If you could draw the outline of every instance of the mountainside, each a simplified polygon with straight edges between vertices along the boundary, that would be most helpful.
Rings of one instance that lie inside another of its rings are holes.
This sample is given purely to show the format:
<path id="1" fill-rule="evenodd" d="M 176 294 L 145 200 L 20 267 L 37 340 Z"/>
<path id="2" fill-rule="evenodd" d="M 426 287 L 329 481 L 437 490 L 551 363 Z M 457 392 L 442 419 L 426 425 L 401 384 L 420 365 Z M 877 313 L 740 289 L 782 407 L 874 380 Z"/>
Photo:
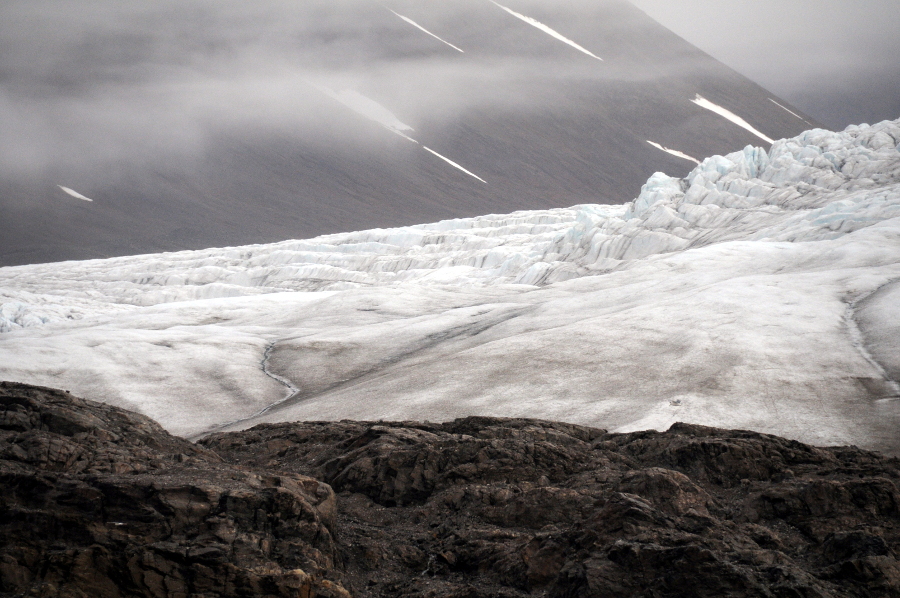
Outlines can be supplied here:
<path id="1" fill-rule="evenodd" d="M 600 429 L 528 419 L 468 418 L 442 424 L 407 422 L 324 422 L 264 425 L 249 431 L 214 435 L 197 445 L 172 436 L 146 417 L 44 388 L 0 382 L 0 597 L 176 598 L 185 596 L 319 598 L 379 597 L 504 598 L 624 598 L 654 596 L 677 598 L 766 598 L 809 595 L 821 598 L 880 598 L 900 594 L 900 462 L 852 447 L 817 448 L 759 433 L 677 424 L 665 433 L 610 434 Z"/>
<path id="2" fill-rule="evenodd" d="M 776 143 L 768 153 L 758 148 L 706 159 L 684 179 L 653 175 L 635 201 L 622 206 L 596 205 L 489 216 L 262 245 L 0 269 L 0 378 L 60 387 L 150 415 L 173 433 L 193 436 L 265 422 L 348 418 L 445 421 L 473 414 L 562 420 L 621 432 L 666 428 L 676 421 L 772 433 L 818 445 L 850 444 L 900 454 L 900 316 L 900 121 L 836 133 L 816 129 Z"/>
<path id="3" fill-rule="evenodd" d="M 809 118 L 682 40 L 624 1 L 555 3 L 550 7 L 525 0 L 464 0 L 454 3 L 331 1 L 202 4 L 106 2 L 73 12 L 47 1 L 20 0 L 6 7 L 0 31 L 0 106 L 12 116 L 4 127 L 0 160 L 1 266 L 262 242 L 519 210 L 564 207 L 580 203 L 625 203 L 655 170 L 686 174 L 694 158 L 731 152 L 752 143 L 792 136 L 811 126 Z"/>

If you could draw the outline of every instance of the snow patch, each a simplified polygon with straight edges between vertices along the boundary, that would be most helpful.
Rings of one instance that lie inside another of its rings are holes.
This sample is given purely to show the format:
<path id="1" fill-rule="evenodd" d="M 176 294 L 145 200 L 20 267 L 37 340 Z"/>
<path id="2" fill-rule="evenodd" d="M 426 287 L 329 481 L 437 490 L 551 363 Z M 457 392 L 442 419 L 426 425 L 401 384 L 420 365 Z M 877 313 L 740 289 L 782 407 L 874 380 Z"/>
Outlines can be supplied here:
<path id="1" fill-rule="evenodd" d="M 458 47 L 443 39 L 428 30 L 411 19 L 396 12 L 390 9 L 387 9 L 401 19 L 419 29 L 430 36 L 438 40 L 457 51 L 464 54 L 464 51 Z"/>
<path id="2" fill-rule="evenodd" d="M 536 28 L 567 44 L 583 53 L 596 59 L 602 61 L 603 59 L 597 56 L 577 43 L 537 20 L 517 12 L 492 0 L 488 0 L 497 6 L 510 14 Z"/>
<path id="3" fill-rule="evenodd" d="M 677 157 L 685 159 L 693 162 L 699 165 L 700 161 L 693 157 L 677 150 L 671 149 L 663 146 L 657 143 L 647 139 L 647 143 L 656 148 Z"/>
<path id="4" fill-rule="evenodd" d="M 772 98 L 768 98 L 770 102 L 771 102 L 778 106 L 792 115 L 806 123 L 811 125 L 811 123 L 796 113 L 792 111 Z"/>
<path id="5" fill-rule="evenodd" d="M 412 127 L 403 123 L 396 116 L 383 106 L 375 101 L 351 89 L 346 89 L 339 91 L 335 91 L 323 85 L 311 82 L 311 85 L 324 94 L 330 97 L 360 115 L 379 124 L 394 133 L 410 141 L 416 142 L 410 137 L 406 133 L 415 131 Z"/>
<path id="6" fill-rule="evenodd" d="M 774 143 L 774 140 L 770 138 L 753 127 L 745 120 L 723 107 L 716 104 L 697 94 L 695 99 L 690 101 L 701 107 L 711 111 L 721 116 L 745 129 L 769 143 Z"/>
<path id="7" fill-rule="evenodd" d="M 488 183 L 485 180 L 466 169 L 457 163 L 442 155 L 428 147 L 423 145 L 423 149 L 438 157 L 456 168 L 486 184 Z"/>
<path id="8" fill-rule="evenodd" d="M 78 199 L 89 202 L 93 202 L 93 200 L 75 191 L 70 188 L 64 186 L 58 185 L 58 186 L 62 191 L 71 196 Z"/>

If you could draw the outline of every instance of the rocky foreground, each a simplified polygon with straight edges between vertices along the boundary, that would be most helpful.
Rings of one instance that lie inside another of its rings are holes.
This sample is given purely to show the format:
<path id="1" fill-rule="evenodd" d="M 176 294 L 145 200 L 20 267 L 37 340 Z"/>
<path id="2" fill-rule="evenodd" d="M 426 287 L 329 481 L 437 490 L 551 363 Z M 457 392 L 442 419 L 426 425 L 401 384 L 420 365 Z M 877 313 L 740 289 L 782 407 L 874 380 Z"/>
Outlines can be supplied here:
<path id="1" fill-rule="evenodd" d="M 373 597 L 377 596 L 492 597 L 900 597 L 900 461 L 851 447 L 817 448 L 773 436 L 679 424 L 664 433 L 608 434 L 602 430 L 539 420 L 468 418 L 442 424 L 407 422 L 326 422 L 262 425 L 248 431 L 215 435 L 195 444 L 173 436 L 144 416 L 49 389 L 4 382 L 0 386 L 0 596 L 83 597 Z"/>

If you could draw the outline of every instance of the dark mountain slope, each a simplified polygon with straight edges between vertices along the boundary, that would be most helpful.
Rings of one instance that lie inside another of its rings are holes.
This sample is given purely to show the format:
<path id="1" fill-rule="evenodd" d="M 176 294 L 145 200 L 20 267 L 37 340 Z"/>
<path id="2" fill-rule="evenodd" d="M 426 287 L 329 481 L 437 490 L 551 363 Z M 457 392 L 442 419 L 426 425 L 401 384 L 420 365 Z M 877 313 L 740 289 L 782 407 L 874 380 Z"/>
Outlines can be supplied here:
<path id="1" fill-rule="evenodd" d="M 547 4 L 508 0 L 510 8 L 542 21 L 604 59 L 600 62 L 515 17 L 487 0 L 467 0 L 449 5 L 404 1 L 390 7 L 465 50 L 462 54 L 417 29 L 375 2 L 268 2 L 250 4 L 160 4 L 147 9 L 130 2 L 111 4 L 93 21 L 88 10 L 74 15 L 44 2 L 17 2 L 8 9 L 0 36 L 0 85 L 13 120 L 3 139 L 4 159 L 0 160 L 1 265 L 242 244 L 517 210 L 629 201 L 654 170 L 682 176 L 693 164 L 650 146 L 647 139 L 699 158 L 765 142 L 752 133 L 689 101 L 699 94 L 735 113 L 772 138 L 793 136 L 811 125 L 772 103 L 768 92 L 704 54 L 623 1 Z M 487 185 L 328 96 L 324 89 L 363 95 L 415 130 L 408 135 L 486 181 Z M 95 200 L 91 204 L 64 194 L 60 184 Z"/>

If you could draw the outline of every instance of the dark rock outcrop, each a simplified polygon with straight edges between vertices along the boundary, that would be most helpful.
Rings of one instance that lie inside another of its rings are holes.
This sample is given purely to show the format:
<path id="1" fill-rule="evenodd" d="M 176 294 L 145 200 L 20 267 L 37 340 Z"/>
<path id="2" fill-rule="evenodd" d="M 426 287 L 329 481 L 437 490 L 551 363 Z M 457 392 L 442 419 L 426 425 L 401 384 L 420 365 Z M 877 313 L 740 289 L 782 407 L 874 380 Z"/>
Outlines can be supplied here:
<path id="1" fill-rule="evenodd" d="M 147 417 L 77 398 L 63 392 L 9 383 L 0 384 L 0 595 L 70 598 L 260 596 L 347 596 L 338 583 L 328 579 L 334 564 L 335 497 L 329 486 L 304 475 L 272 474 L 226 464 L 212 451 L 172 436 Z"/>
<path id="2" fill-rule="evenodd" d="M 0 596 L 155 596 L 195 598 L 216 596 L 619 597 L 900 597 L 900 461 L 850 447 L 818 448 L 767 435 L 678 424 L 665 433 L 608 434 L 602 430 L 545 421 L 473 417 L 442 424 L 407 422 L 323 422 L 264 425 L 247 431 L 214 435 L 195 445 L 171 436 L 147 418 L 47 389 L 7 383 L 0 385 Z"/>
<path id="3" fill-rule="evenodd" d="M 665 433 L 608 434 L 601 430 L 544 421 L 474 417 L 443 424 L 338 422 L 278 424 L 210 437 L 200 443 L 232 463 L 311 476 L 329 483 L 339 493 L 338 538 L 344 584 L 356 596 L 522 596 L 535 594 L 556 597 L 900 597 L 900 461 L 854 448 L 818 448 L 763 434 L 678 424 Z"/>

